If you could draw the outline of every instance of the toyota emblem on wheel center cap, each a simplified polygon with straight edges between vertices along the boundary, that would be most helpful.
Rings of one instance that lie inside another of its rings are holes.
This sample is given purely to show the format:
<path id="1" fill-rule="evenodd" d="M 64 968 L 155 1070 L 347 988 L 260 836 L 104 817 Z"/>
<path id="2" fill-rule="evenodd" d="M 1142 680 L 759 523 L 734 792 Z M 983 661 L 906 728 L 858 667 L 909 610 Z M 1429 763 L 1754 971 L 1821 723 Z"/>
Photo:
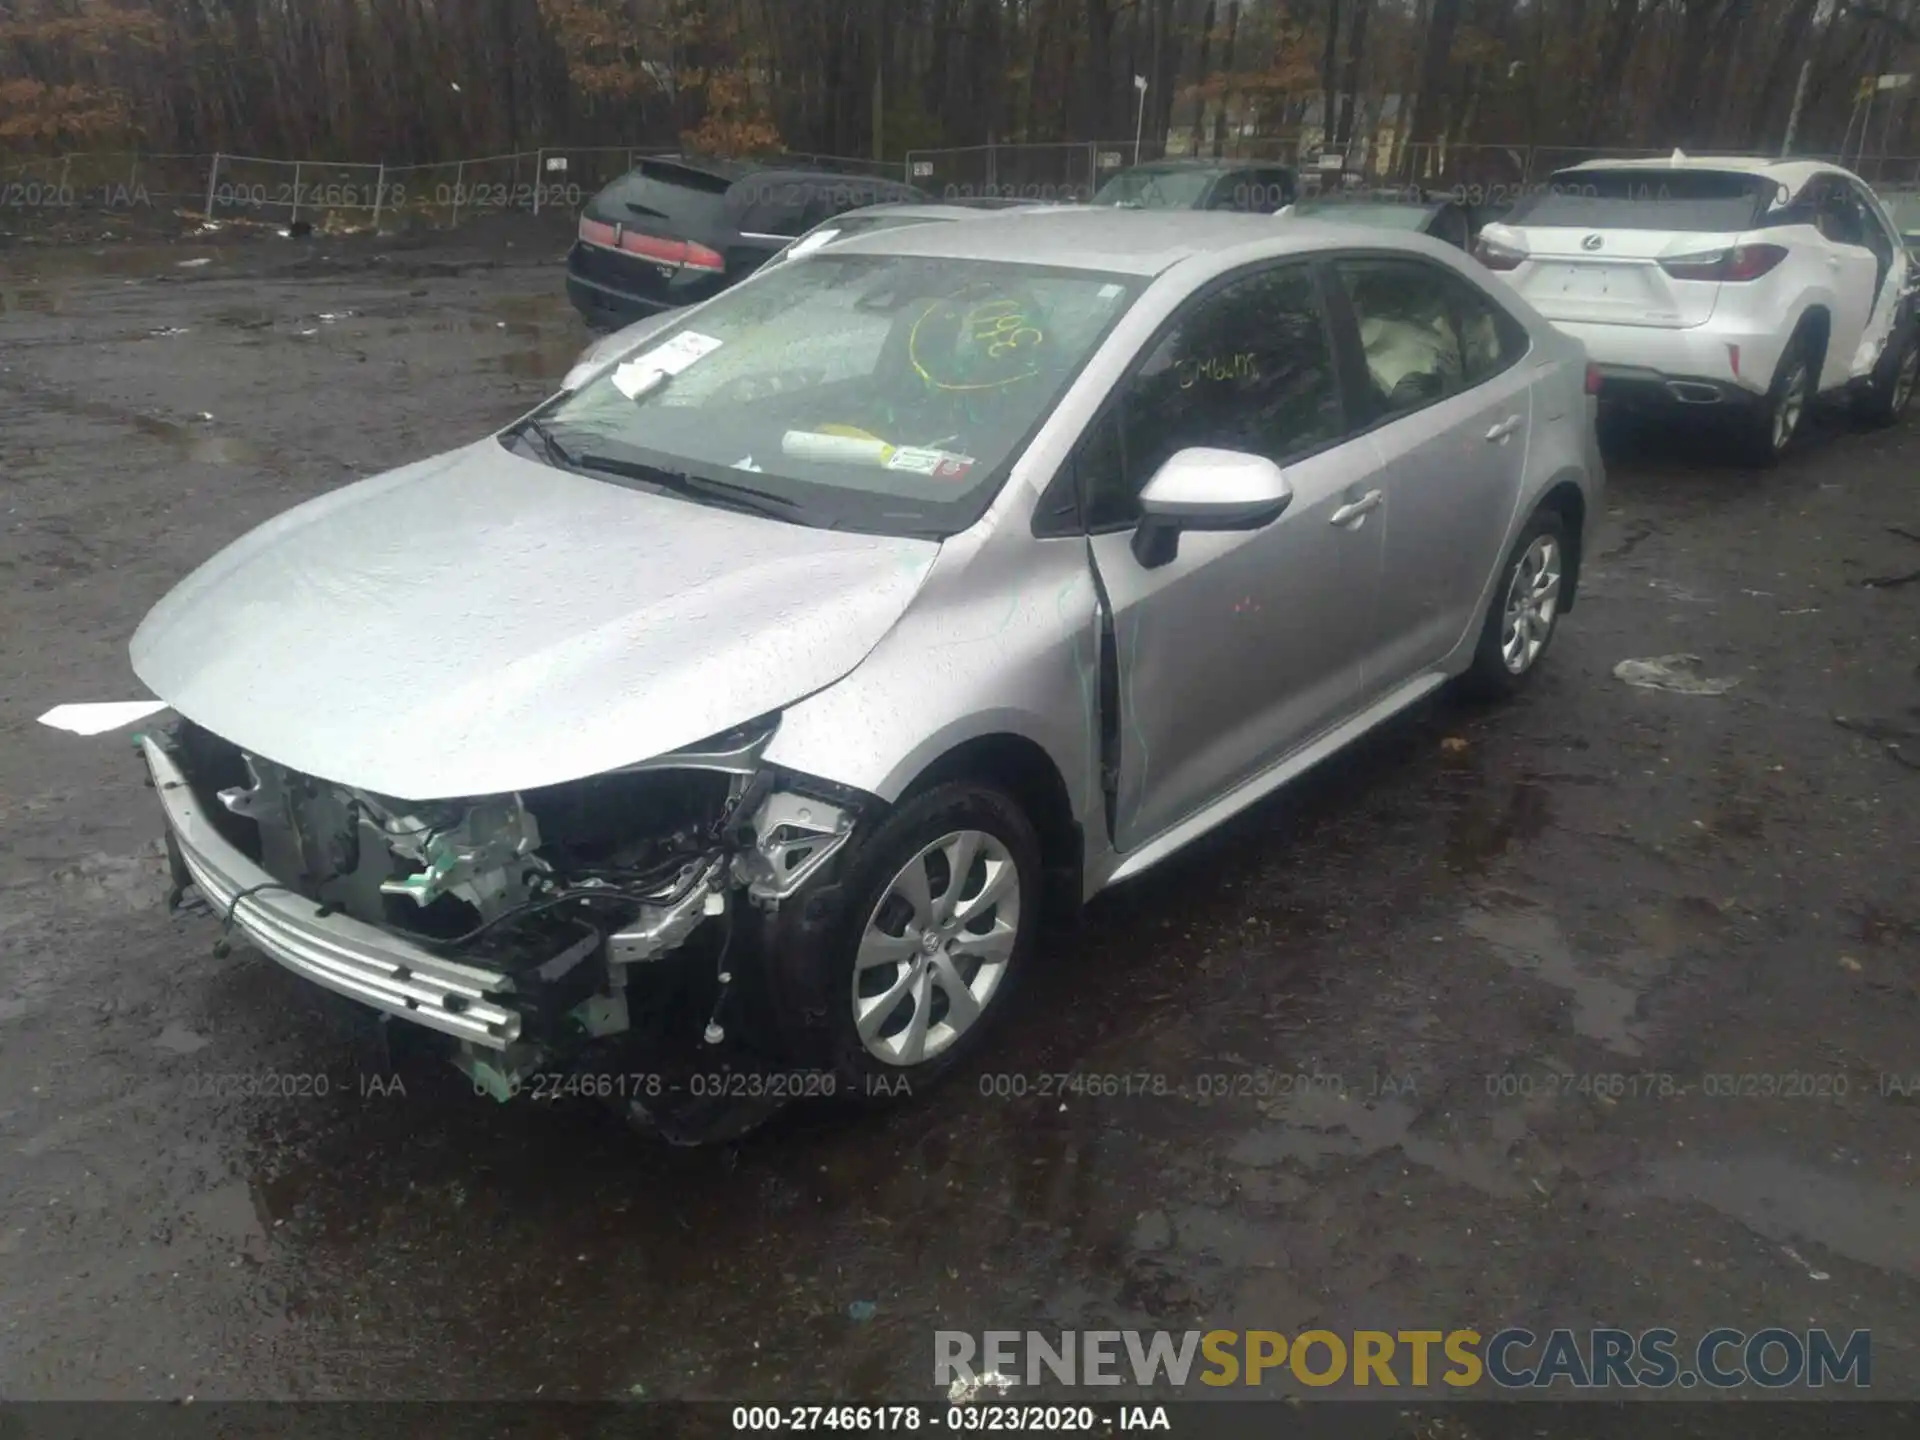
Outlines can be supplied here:
<path id="1" fill-rule="evenodd" d="M 1603 240 L 1601 234 L 1595 233 L 1586 236 L 1581 242 L 1583 250 L 1590 251 L 1595 251 L 1602 247 Z"/>

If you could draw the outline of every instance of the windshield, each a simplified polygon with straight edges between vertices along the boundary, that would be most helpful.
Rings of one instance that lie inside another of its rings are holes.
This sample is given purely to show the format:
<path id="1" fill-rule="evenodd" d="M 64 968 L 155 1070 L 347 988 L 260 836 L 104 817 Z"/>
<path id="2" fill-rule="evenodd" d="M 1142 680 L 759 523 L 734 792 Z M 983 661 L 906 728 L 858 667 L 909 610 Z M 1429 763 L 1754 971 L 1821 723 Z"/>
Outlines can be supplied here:
<path id="1" fill-rule="evenodd" d="M 1635 168 L 1614 170 L 1578 169 L 1556 173 L 1547 187 L 1520 200 L 1502 223 L 1513 225 L 1731 233 L 1745 230 L 1757 222 L 1763 201 L 1779 190 L 1776 181 L 1743 173 L 1684 169 Z"/>
<path id="2" fill-rule="evenodd" d="M 1171 169 L 1159 170 L 1139 169 L 1124 171 L 1106 182 L 1094 195 L 1091 203 L 1098 205 L 1136 206 L 1146 208 L 1186 209 L 1196 207 L 1216 177 L 1217 172 L 1210 170 Z"/>
<path id="3" fill-rule="evenodd" d="M 547 457 L 590 472 L 640 465 L 756 490 L 798 523 L 889 534 L 947 536 L 967 527 L 984 511 L 1014 458 L 1139 290 L 1130 277 L 999 262 L 825 253 L 762 274 L 709 302 L 572 395 L 559 396 L 537 415 L 562 454 Z"/>
<path id="4" fill-rule="evenodd" d="M 1296 218 L 1319 218 L 1337 222 L 1413 231 L 1421 229 L 1433 214 L 1433 207 L 1413 204 L 1368 203 L 1327 199 L 1296 202 L 1292 211 Z"/>

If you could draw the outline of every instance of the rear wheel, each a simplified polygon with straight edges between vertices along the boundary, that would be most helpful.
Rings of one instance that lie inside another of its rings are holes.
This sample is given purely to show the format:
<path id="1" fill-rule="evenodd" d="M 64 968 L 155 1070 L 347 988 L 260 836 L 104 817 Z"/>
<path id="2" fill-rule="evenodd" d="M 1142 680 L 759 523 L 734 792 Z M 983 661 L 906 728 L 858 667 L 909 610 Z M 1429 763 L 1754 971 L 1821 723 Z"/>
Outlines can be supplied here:
<path id="1" fill-rule="evenodd" d="M 1767 395 L 1755 406 L 1745 422 L 1742 448 L 1748 463 L 1760 467 L 1773 467 L 1788 451 L 1797 437 L 1814 392 L 1814 346 L 1805 331 L 1797 333 L 1780 360 Z"/>
<path id="2" fill-rule="evenodd" d="M 1538 510 L 1514 545 L 1493 596 L 1472 665 L 1462 678 L 1465 690 L 1484 698 L 1501 698 L 1514 693 L 1530 678 L 1548 649 L 1557 626 L 1569 557 L 1565 520 L 1556 510 Z"/>

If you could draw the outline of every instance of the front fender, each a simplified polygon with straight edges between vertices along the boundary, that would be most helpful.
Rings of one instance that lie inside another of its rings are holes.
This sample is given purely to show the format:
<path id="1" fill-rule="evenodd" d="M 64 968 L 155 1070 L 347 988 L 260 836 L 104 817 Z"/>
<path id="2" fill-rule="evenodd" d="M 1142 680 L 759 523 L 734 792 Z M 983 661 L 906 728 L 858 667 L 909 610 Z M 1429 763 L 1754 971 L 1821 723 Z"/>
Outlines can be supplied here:
<path id="1" fill-rule="evenodd" d="M 1039 746 L 1060 773 L 1077 819 L 1099 807 L 1096 598 L 1082 540 L 1038 541 L 1021 536 L 998 556 L 987 550 L 961 557 L 944 550 L 906 614 L 855 670 L 834 684 L 788 707 L 765 757 L 770 764 L 827 778 L 893 803 L 930 767 L 961 744 L 998 734 L 1012 734 Z"/>

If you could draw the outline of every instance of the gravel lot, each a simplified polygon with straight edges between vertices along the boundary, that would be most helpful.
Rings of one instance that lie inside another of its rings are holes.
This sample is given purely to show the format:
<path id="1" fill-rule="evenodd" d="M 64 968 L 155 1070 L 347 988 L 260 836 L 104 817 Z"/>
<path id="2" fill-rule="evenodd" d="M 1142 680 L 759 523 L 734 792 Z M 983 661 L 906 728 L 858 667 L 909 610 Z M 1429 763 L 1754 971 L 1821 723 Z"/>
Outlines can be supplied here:
<path id="1" fill-rule="evenodd" d="M 1872 1329 L 1875 1395 L 1920 1398 L 1920 892 L 1920 583 L 1868 585 L 1920 572 L 1920 431 L 1828 427 L 1771 475 L 1717 465 L 1709 439 L 1623 437 L 1580 600 L 1537 687 L 1507 709 L 1427 708 L 1092 911 L 1078 938 L 1053 952 L 984 1066 L 912 1108 L 877 1119 L 809 1110 L 725 1151 L 652 1149 L 588 1103 L 496 1105 L 424 1061 L 381 1070 L 352 1014 L 244 947 L 216 959 L 213 921 L 164 911 L 157 810 L 124 733 L 85 740 L 34 723 L 54 702 L 134 698 L 125 642 L 149 605 L 214 549 L 299 499 L 472 438 L 537 401 L 586 339 L 560 292 L 562 233 L 507 225 L 446 240 L 276 239 L 0 249 L 0 564 L 7 600 L 0 645 L 0 1389 L 9 1398 L 499 1397 L 930 1398 L 933 1328 L 1629 1326 Z M 1685 651 L 1737 687 L 1714 697 L 1631 689 L 1611 674 L 1619 660 Z M 1061 1073 L 1166 1076 L 1162 1097 L 1036 1092 Z M 311 1076 L 303 1096 L 251 1097 L 221 1076 Z"/>

